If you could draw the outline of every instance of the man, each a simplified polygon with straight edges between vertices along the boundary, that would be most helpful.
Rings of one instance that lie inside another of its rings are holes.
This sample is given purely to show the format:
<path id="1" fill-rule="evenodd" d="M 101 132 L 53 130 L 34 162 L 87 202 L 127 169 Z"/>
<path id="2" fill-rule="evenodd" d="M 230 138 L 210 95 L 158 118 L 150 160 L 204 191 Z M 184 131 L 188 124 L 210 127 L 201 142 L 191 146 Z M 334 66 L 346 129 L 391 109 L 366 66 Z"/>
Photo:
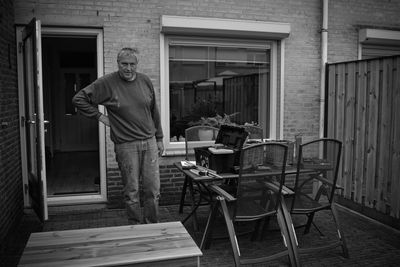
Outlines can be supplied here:
<path id="1" fill-rule="evenodd" d="M 160 119 L 160 115 L 156 103 L 154 88 L 149 78 L 145 75 L 136 71 L 138 62 L 136 49 L 130 48 L 122 48 L 117 56 L 118 71 L 106 75 L 98 79 L 88 86 L 79 91 L 73 98 L 73 103 L 84 116 L 97 119 L 106 125 L 110 127 L 111 139 L 115 145 L 116 158 L 120 169 L 124 188 L 123 190 L 128 219 L 132 224 L 145 223 L 158 223 L 158 204 L 160 192 L 160 186 L 158 157 L 164 150 L 162 141 L 163 135 Z M 139 190 L 140 178 L 143 186 L 143 217 L 141 213 Z M 97 107 L 99 103 L 107 108 L 107 115 L 100 113 Z"/>

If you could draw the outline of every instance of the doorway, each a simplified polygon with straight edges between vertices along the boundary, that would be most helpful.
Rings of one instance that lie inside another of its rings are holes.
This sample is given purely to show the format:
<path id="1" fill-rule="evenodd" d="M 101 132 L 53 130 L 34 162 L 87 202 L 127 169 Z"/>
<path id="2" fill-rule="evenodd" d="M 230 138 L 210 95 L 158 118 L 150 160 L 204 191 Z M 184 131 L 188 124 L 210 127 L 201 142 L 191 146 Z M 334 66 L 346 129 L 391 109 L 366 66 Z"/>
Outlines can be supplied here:
<path id="1" fill-rule="evenodd" d="M 100 194 L 99 144 L 98 125 L 97 121 L 88 119 L 81 115 L 72 104 L 72 98 L 76 92 L 93 82 L 97 77 L 96 50 L 96 37 L 47 36 L 42 34 L 43 76 L 43 97 L 45 120 L 49 122 L 45 127 L 46 172 L 47 180 L 47 197 L 87 194 Z"/>
<path id="2" fill-rule="evenodd" d="M 40 64 L 32 64 L 33 69 L 38 68 L 32 73 L 39 73 L 37 86 L 43 92 L 38 98 L 43 107 L 39 114 L 34 113 L 32 118 L 44 117 L 36 122 L 27 116 L 21 115 L 26 113 L 26 102 L 31 98 L 29 93 L 33 87 L 26 80 L 23 66 L 28 65 L 24 61 L 24 52 L 25 42 L 24 35 L 25 27 L 17 27 L 17 39 L 19 47 L 18 62 L 18 74 L 21 122 L 26 122 L 21 124 L 21 148 L 24 190 L 24 205 L 28 207 L 33 205 L 32 199 L 28 196 L 34 190 L 29 180 L 29 158 L 28 149 L 32 144 L 24 130 L 31 121 L 45 129 L 39 134 L 44 144 L 40 154 L 43 168 L 38 186 L 43 189 L 37 191 L 43 193 L 45 212 L 44 218 L 47 219 L 47 205 L 60 205 L 97 203 L 107 201 L 106 188 L 105 127 L 96 121 L 85 118 L 74 108 L 71 101 L 76 92 L 89 84 L 97 78 L 103 75 L 103 35 L 101 29 L 96 29 L 49 27 L 41 27 L 40 21 L 36 21 L 35 35 L 37 58 L 41 59 Z M 105 111 L 104 106 L 98 106 L 101 112 Z"/>

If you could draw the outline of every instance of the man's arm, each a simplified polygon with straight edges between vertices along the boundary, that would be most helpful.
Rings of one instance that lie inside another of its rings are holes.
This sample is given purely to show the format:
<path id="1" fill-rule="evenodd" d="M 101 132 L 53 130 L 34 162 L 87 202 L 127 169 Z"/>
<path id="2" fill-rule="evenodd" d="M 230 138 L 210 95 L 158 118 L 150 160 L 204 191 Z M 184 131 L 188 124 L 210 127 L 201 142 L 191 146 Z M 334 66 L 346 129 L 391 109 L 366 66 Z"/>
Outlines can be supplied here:
<path id="1" fill-rule="evenodd" d="M 160 113 L 159 112 L 156 103 L 154 103 L 153 110 L 153 119 L 156 130 L 155 137 L 156 137 L 159 154 L 160 156 L 162 155 L 164 151 L 163 140 L 163 133 L 161 125 Z"/>
<path id="2" fill-rule="evenodd" d="M 159 111 L 157 106 L 156 101 L 155 93 L 153 85 L 150 80 L 147 76 L 145 76 L 147 80 L 148 85 L 151 91 L 152 95 L 151 110 L 153 122 L 156 130 L 155 135 L 159 152 L 159 155 L 162 155 L 164 151 L 163 140 L 163 133 L 161 125 L 161 120 Z"/>
<path id="3" fill-rule="evenodd" d="M 89 85 L 89 86 L 81 90 L 72 98 L 72 102 L 75 107 L 86 117 L 98 119 L 102 114 L 98 109 L 97 105 L 93 100 L 93 94 L 91 89 L 91 85 Z"/>
<path id="4" fill-rule="evenodd" d="M 81 112 L 81 114 L 89 118 L 93 118 L 98 120 L 103 123 L 107 126 L 110 126 L 109 118 L 98 110 L 98 106 L 94 100 L 93 92 L 94 88 L 93 84 L 81 90 L 73 97 L 72 102 L 75 107 Z"/>

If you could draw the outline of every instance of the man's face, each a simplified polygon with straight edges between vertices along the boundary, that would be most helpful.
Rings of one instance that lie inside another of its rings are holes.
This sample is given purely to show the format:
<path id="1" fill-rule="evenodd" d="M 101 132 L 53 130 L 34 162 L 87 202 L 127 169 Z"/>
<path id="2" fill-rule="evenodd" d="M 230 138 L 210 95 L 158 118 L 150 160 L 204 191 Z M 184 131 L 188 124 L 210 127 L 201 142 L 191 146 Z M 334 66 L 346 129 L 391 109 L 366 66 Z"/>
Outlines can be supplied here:
<path id="1" fill-rule="evenodd" d="M 118 70 L 121 77 L 126 80 L 132 80 L 136 72 L 138 62 L 136 56 L 127 54 L 129 55 L 121 55 L 118 62 Z"/>

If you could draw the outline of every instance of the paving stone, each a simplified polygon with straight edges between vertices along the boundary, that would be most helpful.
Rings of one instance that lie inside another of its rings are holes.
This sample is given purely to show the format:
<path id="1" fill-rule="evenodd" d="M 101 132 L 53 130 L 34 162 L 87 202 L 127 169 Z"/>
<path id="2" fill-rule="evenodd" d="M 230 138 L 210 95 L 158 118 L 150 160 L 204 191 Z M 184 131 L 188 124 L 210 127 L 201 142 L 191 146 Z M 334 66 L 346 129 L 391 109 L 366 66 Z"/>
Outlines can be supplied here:
<path id="1" fill-rule="evenodd" d="M 339 216 L 344 229 L 344 233 L 351 258 L 345 259 L 342 254 L 341 248 L 335 248 L 325 252 L 301 255 L 301 262 L 303 266 L 399 266 L 400 260 L 400 231 L 386 226 L 342 207 L 338 206 Z M 19 226 L 6 239 L 7 244 L 4 252 L 1 256 L 0 266 L 17 266 L 19 260 L 29 236 L 33 232 L 102 227 L 124 225 L 128 224 L 124 210 L 116 209 L 97 208 L 92 210 L 76 210 L 50 213 L 49 220 L 42 225 L 33 213 L 25 214 Z M 265 231 L 262 240 L 253 242 L 245 235 L 238 237 L 241 248 L 242 255 L 251 256 L 263 255 L 284 249 L 279 231 Z M 317 246 L 335 238 L 335 232 L 332 227 L 332 219 L 329 212 L 322 212 L 315 217 L 315 222 L 325 236 L 321 237 L 313 226 L 309 234 L 304 235 L 300 229 L 296 229 L 299 244 L 303 246 Z M 201 266 L 208 266 L 229 267 L 234 265 L 230 244 L 228 239 L 213 240 L 210 248 L 204 251 L 201 260 Z M 178 214 L 178 205 L 160 207 L 160 222 L 183 220 L 185 214 Z M 208 207 L 200 207 L 198 212 L 199 228 L 204 229 L 207 219 Z M 195 241 L 199 245 L 202 237 L 201 232 L 195 232 L 190 219 L 184 225 Z M 289 260 L 285 257 L 264 264 L 250 265 L 253 266 L 289 266 Z M 215 232 L 223 233 L 225 228 L 222 222 L 217 225 Z M 295 224 L 302 222 L 302 218 L 292 217 Z M 273 219 L 270 224 L 270 229 L 276 229 L 276 224 Z M 189 211 L 189 208 L 185 208 L 184 213 Z"/>

